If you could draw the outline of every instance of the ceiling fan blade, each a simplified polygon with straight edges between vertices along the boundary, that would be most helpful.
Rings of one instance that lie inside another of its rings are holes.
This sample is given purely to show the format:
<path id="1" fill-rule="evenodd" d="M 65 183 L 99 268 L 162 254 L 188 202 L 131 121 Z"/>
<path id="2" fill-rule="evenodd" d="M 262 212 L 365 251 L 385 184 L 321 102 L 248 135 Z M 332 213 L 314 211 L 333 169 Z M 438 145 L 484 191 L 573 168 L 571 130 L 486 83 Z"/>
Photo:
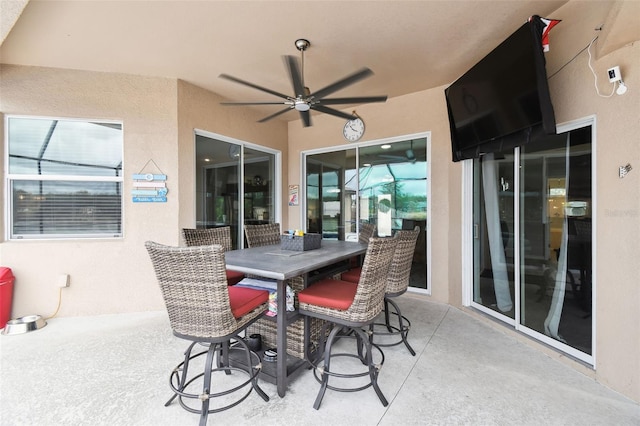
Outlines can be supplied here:
<path id="1" fill-rule="evenodd" d="M 233 106 L 234 105 L 238 106 L 247 105 L 294 105 L 292 104 L 294 103 L 285 101 L 286 102 L 280 101 L 266 101 L 264 102 L 259 101 L 255 102 L 222 102 L 219 104 L 224 105 L 229 105 Z"/>
<path id="2" fill-rule="evenodd" d="M 339 90 L 357 82 L 374 74 L 370 69 L 365 67 L 358 71 L 343 78 L 324 88 L 310 95 L 318 99 L 324 98 L 323 97 Z"/>
<path id="3" fill-rule="evenodd" d="M 294 56 L 290 56 L 286 55 L 283 58 L 287 67 L 292 84 L 294 93 L 298 97 L 305 97 L 305 89 L 303 79 L 297 60 Z"/>
<path id="4" fill-rule="evenodd" d="M 303 127 L 307 127 L 311 126 L 311 120 L 309 111 L 300 111 L 300 116 L 303 122 Z"/>
<path id="5" fill-rule="evenodd" d="M 278 116 L 291 110 L 293 109 L 290 107 L 288 107 L 286 108 L 259 120 L 257 121 L 260 123 L 262 123 L 272 119 Z"/>
<path id="6" fill-rule="evenodd" d="M 354 115 L 345 113 L 341 111 L 331 108 L 326 107 L 318 104 L 313 104 L 311 108 L 320 112 L 321 112 L 332 115 L 349 120 L 353 119 L 356 117 Z"/>
<path id="7" fill-rule="evenodd" d="M 237 83 L 259 90 L 285 99 L 290 99 L 290 97 L 286 95 L 280 93 L 263 87 L 257 85 L 234 77 L 227 74 L 220 74 L 219 77 Z"/>
<path id="8" fill-rule="evenodd" d="M 367 97 L 353 97 L 341 98 L 319 99 L 319 102 L 324 105 L 350 104 L 357 104 L 377 102 L 384 102 L 387 100 L 387 96 L 371 96 Z"/>

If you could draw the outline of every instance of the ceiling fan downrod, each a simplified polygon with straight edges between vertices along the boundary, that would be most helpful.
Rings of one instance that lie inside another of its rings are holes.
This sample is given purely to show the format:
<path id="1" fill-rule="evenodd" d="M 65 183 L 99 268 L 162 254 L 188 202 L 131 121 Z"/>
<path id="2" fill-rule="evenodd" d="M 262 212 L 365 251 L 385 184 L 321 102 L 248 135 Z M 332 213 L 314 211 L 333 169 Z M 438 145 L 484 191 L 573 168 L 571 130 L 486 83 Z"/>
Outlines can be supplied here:
<path id="1" fill-rule="evenodd" d="M 310 47 L 311 43 L 306 39 L 298 39 L 294 42 L 296 47 L 301 53 L 301 73 L 300 71 L 303 86 L 305 91 L 305 96 L 309 96 L 310 90 L 306 85 L 304 79 L 304 52 Z M 299 110 L 299 108 L 295 108 Z"/>

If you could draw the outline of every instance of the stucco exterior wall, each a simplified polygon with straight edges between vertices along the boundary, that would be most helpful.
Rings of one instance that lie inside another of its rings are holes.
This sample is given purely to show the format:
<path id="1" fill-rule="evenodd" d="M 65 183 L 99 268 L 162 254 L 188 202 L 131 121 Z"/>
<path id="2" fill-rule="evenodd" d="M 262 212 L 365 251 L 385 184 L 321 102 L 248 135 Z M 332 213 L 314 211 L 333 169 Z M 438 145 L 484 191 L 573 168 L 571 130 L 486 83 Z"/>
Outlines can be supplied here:
<path id="1" fill-rule="evenodd" d="M 180 227 L 194 227 L 196 216 L 195 208 L 196 204 L 195 196 L 196 190 L 194 167 L 195 167 L 195 144 L 194 134 L 195 130 L 202 130 L 238 140 L 282 151 L 282 164 L 287 164 L 288 159 L 287 146 L 287 124 L 276 119 L 262 124 L 257 122 L 262 116 L 247 108 L 227 107 L 219 105 L 224 99 L 213 93 L 183 81 L 178 81 L 178 143 L 180 179 L 181 184 L 179 218 Z M 281 207 L 282 213 L 282 223 L 287 223 L 287 211 L 282 203 Z M 276 173 L 282 172 L 282 182 L 287 182 L 287 168 L 281 171 L 277 169 Z M 286 204 L 286 196 L 282 199 Z"/>
<path id="2" fill-rule="evenodd" d="M 109 240 L 29 241 L 4 241 L 0 246 L 0 264 L 12 268 L 15 278 L 12 318 L 35 313 L 45 316 L 53 314 L 57 307 L 59 292 L 56 282 L 60 274 L 70 274 L 70 287 L 63 290 L 59 316 L 89 315 L 162 309 L 163 305 L 143 244 L 148 239 L 168 242 L 175 241 L 173 230 L 178 226 L 178 189 L 176 81 L 165 79 L 113 74 L 3 65 L 0 69 L 0 110 L 5 114 L 18 114 L 40 116 L 119 120 L 123 122 L 124 133 L 124 238 Z M 142 170 L 148 160 L 153 160 L 168 176 L 169 198 L 167 203 L 132 203 L 131 198 L 131 175 Z M 5 201 L 3 197 L 1 214 L 5 217 Z"/>
<path id="3" fill-rule="evenodd" d="M 637 313 L 640 302 L 640 288 L 638 281 L 640 270 L 637 254 L 640 250 L 640 173 L 634 173 L 636 164 L 640 165 L 640 144 L 637 139 L 640 132 L 640 48 L 637 42 L 627 44 L 603 56 L 599 56 L 598 43 L 603 34 L 593 29 L 603 24 L 611 29 L 615 24 L 609 7 L 601 4 L 586 8 L 578 3 L 573 2 L 553 13 L 555 18 L 564 20 L 551 33 L 551 51 L 546 55 L 550 89 L 558 123 L 568 122 L 590 116 L 595 116 L 596 139 L 593 155 L 596 164 L 595 181 L 594 299 L 596 303 L 593 314 L 596 334 L 596 362 L 595 377 L 601 382 L 636 400 L 640 400 L 640 321 Z M 627 94 L 602 97 L 596 93 L 594 76 L 589 67 L 588 50 L 571 59 L 598 36 L 591 49 L 592 59 L 591 64 L 598 78 L 597 85 L 601 95 L 609 96 L 613 91 L 607 77 L 607 69 L 618 65 L 628 89 Z M 623 180 L 619 176 L 619 167 L 630 163 L 634 168 Z"/>

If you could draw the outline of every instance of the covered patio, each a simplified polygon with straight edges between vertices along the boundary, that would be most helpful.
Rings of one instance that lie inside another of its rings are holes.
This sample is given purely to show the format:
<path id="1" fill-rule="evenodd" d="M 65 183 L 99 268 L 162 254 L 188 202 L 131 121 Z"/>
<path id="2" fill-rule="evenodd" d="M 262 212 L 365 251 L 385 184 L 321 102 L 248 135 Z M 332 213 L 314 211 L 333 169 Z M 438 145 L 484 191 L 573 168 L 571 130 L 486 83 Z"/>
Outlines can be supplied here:
<path id="1" fill-rule="evenodd" d="M 496 328 L 491 323 L 452 306 L 430 302 L 420 295 L 405 294 L 399 300 L 413 324 L 409 338 L 418 355 L 412 357 L 402 345 L 385 349 L 386 359 L 379 377 L 380 385 L 390 403 L 385 409 L 371 390 L 354 393 L 327 392 L 319 411 L 311 408 L 318 388 L 310 370 L 305 370 L 291 383 L 288 394 L 281 400 L 274 385 L 262 381 L 261 385 L 271 399 L 267 403 L 253 393 L 240 405 L 224 412 L 210 415 L 209 424 L 215 424 L 376 425 L 416 424 L 533 425 L 637 425 L 640 420 L 640 405 Z M 171 334 L 166 311 L 83 317 L 52 318 L 42 330 L 0 339 L 0 359 L 3 389 L 0 395 L 0 424 L 25 425 L 196 425 L 199 417 L 185 411 L 176 402 L 168 407 L 163 406 L 171 394 L 168 383 L 169 374 L 180 358 L 186 343 Z"/>

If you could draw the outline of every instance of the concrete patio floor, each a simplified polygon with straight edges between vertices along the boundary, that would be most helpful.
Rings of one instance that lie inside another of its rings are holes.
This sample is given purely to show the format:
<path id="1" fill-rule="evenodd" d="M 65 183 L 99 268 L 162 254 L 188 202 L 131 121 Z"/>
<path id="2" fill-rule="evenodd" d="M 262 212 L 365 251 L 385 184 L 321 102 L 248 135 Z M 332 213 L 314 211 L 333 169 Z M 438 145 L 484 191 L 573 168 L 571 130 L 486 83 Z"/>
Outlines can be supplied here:
<path id="1" fill-rule="evenodd" d="M 386 357 L 378 382 L 390 404 L 384 408 L 372 389 L 351 393 L 339 393 L 328 390 L 318 411 L 312 408 L 318 387 L 311 370 L 304 370 L 290 385 L 286 396 L 280 399 L 274 385 L 261 381 L 261 386 L 271 399 L 266 403 L 254 393 L 236 408 L 209 416 L 208 424 L 265 425 L 430 425 L 640 425 L 640 405 L 626 398 L 513 337 L 459 309 L 430 302 L 419 294 L 405 294 L 397 301 L 413 323 L 409 339 L 417 354 L 414 358 L 402 345 L 383 349 Z M 162 311 L 128 314 L 50 319 L 44 329 L 20 335 L 0 336 L 0 425 L 128 425 L 197 425 L 199 417 L 184 410 L 175 402 L 168 407 L 163 406 L 171 394 L 168 384 L 169 373 L 178 363 L 187 344 L 172 335 L 166 313 Z"/>

